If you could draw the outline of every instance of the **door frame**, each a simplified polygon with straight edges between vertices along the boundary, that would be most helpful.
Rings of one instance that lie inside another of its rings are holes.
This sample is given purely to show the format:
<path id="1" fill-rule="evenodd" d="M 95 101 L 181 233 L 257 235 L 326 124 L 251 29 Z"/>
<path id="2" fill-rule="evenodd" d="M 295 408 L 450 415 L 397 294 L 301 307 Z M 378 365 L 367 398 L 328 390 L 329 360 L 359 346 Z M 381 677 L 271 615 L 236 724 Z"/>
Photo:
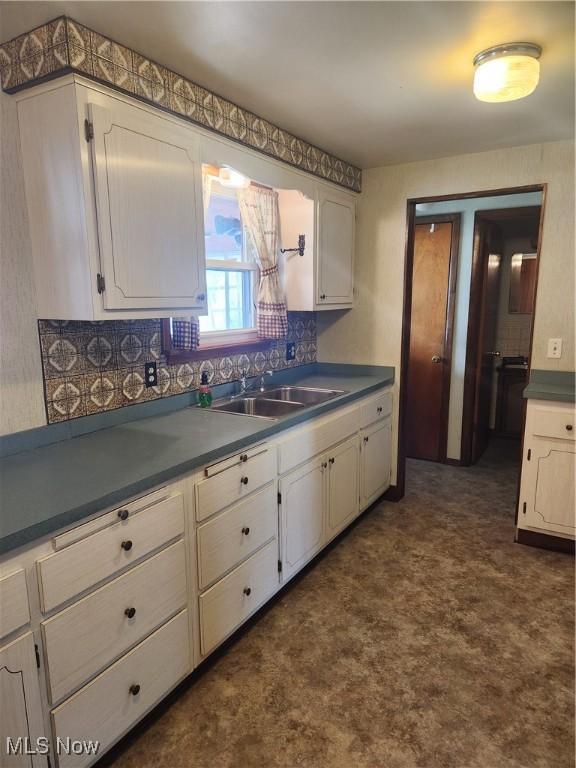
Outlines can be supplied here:
<path id="1" fill-rule="evenodd" d="M 474 219 L 473 247 L 467 327 L 466 358 L 465 362 L 460 459 L 460 465 L 468 466 L 472 464 L 474 452 L 474 424 L 478 395 L 478 385 L 481 363 L 481 352 L 480 335 L 483 305 L 484 301 L 483 278 L 485 274 L 485 259 L 481 251 L 479 234 L 482 222 L 497 222 L 519 213 L 524 214 L 529 211 L 533 214 L 536 208 L 540 208 L 540 216 L 536 254 L 536 267 L 534 301 L 535 307 L 540 257 L 540 245 L 542 234 L 542 225 L 544 213 L 544 192 L 542 204 L 538 206 L 529 206 L 518 208 L 476 211 Z M 529 360 L 530 365 L 534 317 L 534 311 L 532 315 Z"/>
<path id="2" fill-rule="evenodd" d="M 406 199 L 406 226 L 404 268 L 404 287 L 402 325 L 399 395 L 398 439 L 396 484 L 385 497 L 396 502 L 404 497 L 406 478 L 406 425 L 407 371 L 409 356 L 412 287 L 412 258 L 414 242 L 414 226 L 417 204 L 509 195 L 532 192 L 542 192 L 540 225 L 537 251 L 539 259 L 541 246 L 547 189 L 547 183 L 535 184 L 475 191 L 445 195 L 425 196 Z M 533 322 L 531 331 L 528 376 L 530 372 L 534 326 Z M 536 276 L 535 301 L 536 305 L 538 286 L 538 272 Z M 462 463 L 449 461 L 448 463 Z"/>
<path id="3" fill-rule="evenodd" d="M 414 217 L 414 225 L 429 224 L 452 223 L 452 228 L 450 249 L 448 283 L 447 292 L 445 329 L 442 350 L 443 369 L 442 376 L 441 421 L 440 450 L 440 463 L 447 463 L 448 416 L 449 408 L 450 388 L 455 307 L 460 240 L 461 213 L 449 213 L 447 214 L 433 214 Z M 414 248 L 412 248 L 409 255 L 411 279 L 410 291 L 412 295 Z M 406 384 L 408 384 L 409 364 L 406 370 Z M 411 302 L 410 300 L 410 316 L 411 314 Z"/>

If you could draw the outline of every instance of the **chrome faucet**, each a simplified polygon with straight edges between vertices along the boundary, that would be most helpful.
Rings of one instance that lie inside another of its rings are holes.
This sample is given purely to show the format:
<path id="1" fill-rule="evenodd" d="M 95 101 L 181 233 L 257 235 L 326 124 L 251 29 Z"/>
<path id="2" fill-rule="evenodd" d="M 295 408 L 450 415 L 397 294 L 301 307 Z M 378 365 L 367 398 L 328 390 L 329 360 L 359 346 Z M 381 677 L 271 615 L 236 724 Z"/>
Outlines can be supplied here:
<path id="1" fill-rule="evenodd" d="M 241 372 L 240 383 L 240 393 L 238 394 L 243 395 L 247 390 L 247 372 L 248 371 L 244 370 Z"/>
<path id="2" fill-rule="evenodd" d="M 242 396 L 256 388 L 255 384 L 247 385 L 247 378 L 248 372 L 245 370 L 243 370 L 239 379 L 240 385 L 240 392 L 233 397 L 238 397 Z M 266 370 L 260 377 L 259 386 L 258 388 L 260 392 L 265 392 L 265 377 L 268 376 L 273 377 L 273 370 Z"/>
<path id="3" fill-rule="evenodd" d="M 265 391 L 265 387 L 264 383 L 265 381 L 265 377 L 268 376 L 273 377 L 273 371 L 271 370 L 267 370 L 261 375 L 260 382 L 260 392 L 264 392 Z"/>

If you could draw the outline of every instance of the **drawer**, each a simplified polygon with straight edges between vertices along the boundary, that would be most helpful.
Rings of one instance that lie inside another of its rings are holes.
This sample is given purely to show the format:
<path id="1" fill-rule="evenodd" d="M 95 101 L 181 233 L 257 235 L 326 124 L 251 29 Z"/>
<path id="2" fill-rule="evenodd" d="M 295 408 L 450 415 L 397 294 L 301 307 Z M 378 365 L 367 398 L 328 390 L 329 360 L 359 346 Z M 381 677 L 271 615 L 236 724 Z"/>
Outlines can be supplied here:
<path id="1" fill-rule="evenodd" d="M 186 605 L 186 561 L 183 541 L 179 541 L 41 624 L 45 647 L 51 700 L 55 703 L 72 692 L 149 634 Z M 136 611 L 131 618 L 125 613 L 131 609 Z"/>
<path id="2" fill-rule="evenodd" d="M 281 440 L 278 446 L 279 456 L 279 473 L 283 474 L 349 437 L 358 431 L 358 405 L 333 413 L 290 431 L 285 439 Z"/>
<path id="3" fill-rule="evenodd" d="M 554 438 L 572 441 L 575 441 L 576 423 L 574 408 L 572 406 L 562 407 L 548 407 L 536 405 L 538 406 L 532 406 L 531 431 L 533 435 L 541 437 Z"/>
<path id="4" fill-rule="evenodd" d="M 97 532 L 37 562 L 42 610 L 47 612 L 129 566 L 163 545 L 183 534 L 184 528 L 183 496 L 179 493 L 168 498 Z"/>
<path id="5" fill-rule="evenodd" d="M 185 609 L 79 691 L 50 713 L 55 738 L 100 742 L 99 756 L 124 734 L 171 689 L 191 671 L 188 623 L 188 615 Z M 59 766 L 77 768 L 95 762 L 95 755 L 69 755 L 61 754 L 58 759 Z M 138 693 L 133 692 L 138 685 Z"/>
<path id="6" fill-rule="evenodd" d="M 224 639 L 259 607 L 276 591 L 279 585 L 278 562 L 278 543 L 275 539 L 268 544 L 203 594 L 199 599 L 200 615 L 201 650 L 203 655 L 207 654 Z"/>
<path id="7" fill-rule="evenodd" d="M 391 416 L 392 412 L 393 398 L 392 392 L 388 390 L 361 403 L 360 408 L 360 428 L 363 428 L 378 420 Z"/>
<path id="8" fill-rule="evenodd" d="M 217 512 L 240 500 L 274 479 L 276 475 L 275 447 L 262 446 L 254 456 L 248 451 L 244 453 L 206 469 L 211 474 L 196 485 L 197 500 L 196 509 L 196 517 L 199 522 L 206 519 Z M 214 472 L 214 468 L 221 465 L 226 465 L 221 471 Z"/>
<path id="9" fill-rule="evenodd" d="M 30 616 L 25 571 L 20 569 L 10 574 L 0 578 L 0 639 L 30 622 Z"/>
<path id="10" fill-rule="evenodd" d="M 269 540 L 278 536 L 278 509 L 276 483 L 271 483 L 263 489 L 231 508 L 221 513 L 197 528 L 199 587 L 204 589 L 258 549 Z"/>

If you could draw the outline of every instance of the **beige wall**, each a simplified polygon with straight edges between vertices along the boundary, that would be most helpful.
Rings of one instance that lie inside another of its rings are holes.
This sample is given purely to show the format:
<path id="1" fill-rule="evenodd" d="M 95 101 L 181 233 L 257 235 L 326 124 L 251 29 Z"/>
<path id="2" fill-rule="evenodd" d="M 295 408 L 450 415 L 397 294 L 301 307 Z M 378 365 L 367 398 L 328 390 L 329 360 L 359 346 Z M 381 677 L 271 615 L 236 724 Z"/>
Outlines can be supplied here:
<path id="1" fill-rule="evenodd" d="M 0 370 L 0 435 L 46 424 L 44 405 L 42 375 L 36 317 L 35 295 L 31 274 L 31 249 L 28 230 L 15 99 L 0 92 Z"/>
<path id="2" fill-rule="evenodd" d="M 408 164 L 370 169 L 363 173 L 363 191 L 359 199 L 356 262 L 356 308 L 350 312 L 319 313 L 318 329 L 319 360 L 395 365 L 399 377 L 403 292 L 403 276 L 406 229 L 406 202 L 408 198 L 463 193 L 548 182 L 536 310 L 532 364 L 535 368 L 574 370 L 574 146 L 572 142 L 554 142 Z M 548 337 L 563 337 L 563 358 L 549 361 L 545 356 Z M 394 429 L 397 435 L 397 412 Z"/>

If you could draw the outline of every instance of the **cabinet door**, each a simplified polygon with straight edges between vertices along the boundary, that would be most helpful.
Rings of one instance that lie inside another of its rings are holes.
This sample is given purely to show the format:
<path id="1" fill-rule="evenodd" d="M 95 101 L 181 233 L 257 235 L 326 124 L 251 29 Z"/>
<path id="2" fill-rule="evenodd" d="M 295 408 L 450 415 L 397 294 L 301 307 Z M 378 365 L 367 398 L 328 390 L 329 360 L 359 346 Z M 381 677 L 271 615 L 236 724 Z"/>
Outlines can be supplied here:
<path id="1" fill-rule="evenodd" d="M 576 531 L 575 510 L 575 471 L 576 455 L 574 445 L 568 441 L 544 440 L 537 439 L 530 442 L 527 447 L 530 451 L 530 460 L 524 462 L 520 505 L 519 523 L 522 527 L 527 526 L 559 533 L 572 534 Z"/>
<path id="2" fill-rule="evenodd" d="M 28 633 L 0 650 L 0 765 L 4 768 L 37 767 L 47 765 L 46 757 L 39 754 L 26 754 L 26 748 L 30 753 L 43 746 L 37 740 L 43 736 L 43 727 L 38 678 L 34 644 L 32 633 Z M 9 754 L 8 749 L 8 738 L 12 745 L 20 744 L 19 754 Z"/>
<path id="3" fill-rule="evenodd" d="M 111 99 L 108 106 L 89 105 L 94 134 L 92 142 L 101 267 L 105 280 L 103 299 L 106 309 L 128 309 L 181 308 L 202 309 L 205 305 L 205 270 L 201 170 L 196 141 L 189 131 L 161 116 L 153 115 L 140 108 Z"/>
<path id="4" fill-rule="evenodd" d="M 332 538 L 354 519 L 359 511 L 358 453 L 358 437 L 356 436 L 328 453 L 328 502 L 327 525 L 328 537 Z"/>
<path id="5" fill-rule="evenodd" d="M 361 473 L 361 508 L 365 508 L 382 494 L 390 486 L 391 458 L 391 420 L 387 419 L 376 423 L 361 433 L 360 457 Z"/>
<path id="6" fill-rule="evenodd" d="M 323 522 L 325 501 L 325 478 L 326 458 L 322 457 L 313 460 L 293 471 L 280 480 L 279 487 L 281 496 L 282 564 L 283 581 L 285 581 L 295 573 L 320 550 L 324 542 L 324 529 Z"/>
<path id="7" fill-rule="evenodd" d="M 341 304 L 350 306 L 353 301 L 353 273 L 355 226 L 355 201 L 335 193 L 320 191 L 318 198 L 317 235 L 318 250 L 317 255 L 317 279 L 316 300 L 319 305 Z"/>

